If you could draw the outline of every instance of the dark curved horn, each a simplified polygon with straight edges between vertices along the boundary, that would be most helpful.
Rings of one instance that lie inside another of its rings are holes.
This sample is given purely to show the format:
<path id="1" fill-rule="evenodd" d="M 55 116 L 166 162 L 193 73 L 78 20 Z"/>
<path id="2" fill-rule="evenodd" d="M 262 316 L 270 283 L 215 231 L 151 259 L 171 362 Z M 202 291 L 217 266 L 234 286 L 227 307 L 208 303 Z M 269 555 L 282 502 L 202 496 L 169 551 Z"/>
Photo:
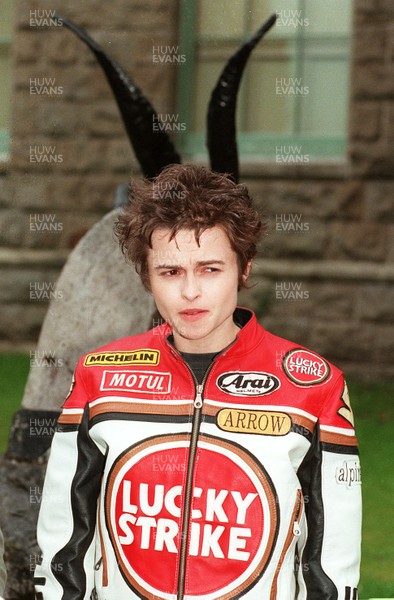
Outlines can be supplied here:
<path id="1" fill-rule="evenodd" d="M 212 93 L 209 104 L 207 120 L 207 143 L 212 170 L 222 173 L 228 172 L 237 183 L 239 176 L 239 170 L 235 120 L 237 93 L 244 69 L 250 54 L 262 37 L 275 23 L 277 15 L 273 14 L 250 39 L 241 46 L 230 58 L 224 68 Z"/>
<path id="2" fill-rule="evenodd" d="M 180 163 L 181 160 L 167 134 L 161 130 L 155 131 L 153 127 L 154 123 L 160 123 L 157 114 L 150 103 L 143 95 L 141 91 L 132 81 L 122 67 L 107 54 L 103 50 L 85 31 L 66 18 L 59 16 L 57 18 L 91 49 L 103 70 L 109 83 L 119 108 L 130 142 L 144 174 L 147 178 L 154 178 L 166 166 L 173 163 Z"/>

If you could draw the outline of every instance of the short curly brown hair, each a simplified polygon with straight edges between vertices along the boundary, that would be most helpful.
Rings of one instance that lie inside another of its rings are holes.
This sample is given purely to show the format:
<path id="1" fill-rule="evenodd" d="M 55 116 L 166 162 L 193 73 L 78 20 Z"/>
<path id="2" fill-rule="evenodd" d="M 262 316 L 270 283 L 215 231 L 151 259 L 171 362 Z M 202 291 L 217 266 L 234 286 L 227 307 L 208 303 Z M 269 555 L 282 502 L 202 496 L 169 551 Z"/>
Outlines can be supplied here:
<path id="1" fill-rule="evenodd" d="M 167 166 L 154 180 L 145 180 L 141 183 L 131 182 L 129 196 L 129 204 L 120 214 L 115 224 L 115 234 L 118 238 L 123 253 L 134 266 L 145 288 L 150 291 L 149 276 L 147 260 L 148 249 L 152 247 L 151 240 L 153 232 L 158 228 L 166 228 L 170 230 L 170 239 L 174 238 L 179 230 L 184 229 L 194 231 L 197 243 L 204 230 L 217 226 L 221 226 L 228 236 L 231 247 L 237 253 L 239 268 L 239 288 L 246 286 L 243 276 L 249 262 L 255 257 L 257 250 L 257 243 L 266 226 L 262 221 L 245 186 L 234 183 L 227 174 L 218 174 L 200 166 L 175 164 Z"/>

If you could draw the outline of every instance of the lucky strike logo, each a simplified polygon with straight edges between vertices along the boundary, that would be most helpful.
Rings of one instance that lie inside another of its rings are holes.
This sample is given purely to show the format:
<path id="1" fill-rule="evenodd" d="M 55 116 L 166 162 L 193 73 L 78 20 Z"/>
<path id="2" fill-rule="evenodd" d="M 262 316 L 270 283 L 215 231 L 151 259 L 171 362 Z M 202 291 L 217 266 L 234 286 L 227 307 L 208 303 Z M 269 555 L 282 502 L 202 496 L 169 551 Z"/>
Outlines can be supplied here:
<path id="1" fill-rule="evenodd" d="M 223 391 L 232 395 L 243 396 L 260 396 L 268 394 L 274 391 L 280 387 L 280 382 L 278 378 L 268 373 L 262 372 L 227 372 L 218 377 L 217 382 L 217 386 Z"/>
<path id="2" fill-rule="evenodd" d="M 287 353 L 283 360 L 283 367 L 285 372 L 289 379 L 298 385 L 303 386 L 315 385 L 323 382 L 327 380 L 330 374 L 330 370 L 329 366 L 324 359 L 310 351 L 298 348 L 296 348 Z"/>
<path id="3" fill-rule="evenodd" d="M 192 597 L 204 595 L 207 600 L 237 595 L 256 582 L 268 563 L 274 546 L 278 522 L 274 488 L 262 467 L 236 445 L 210 436 L 201 436 L 197 452 L 197 468 L 190 497 L 190 521 L 186 531 L 182 531 L 184 513 L 185 485 L 190 436 L 181 434 L 162 436 L 139 444 L 126 451 L 113 468 L 108 479 L 106 499 L 106 520 L 112 542 L 124 577 L 130 586 L 145 598 L 161 598 L 171 600 L 177 593 L 178 570 L 181 540 L 188 536 L 185 585 L 185 594 Z M 173 469 L 159 474 L 153 465 L 165 460 L 171 464 L 184 465 L 184 469 Z M 160 569 L 152 569 L 152 564 L 160 564 Z"/>

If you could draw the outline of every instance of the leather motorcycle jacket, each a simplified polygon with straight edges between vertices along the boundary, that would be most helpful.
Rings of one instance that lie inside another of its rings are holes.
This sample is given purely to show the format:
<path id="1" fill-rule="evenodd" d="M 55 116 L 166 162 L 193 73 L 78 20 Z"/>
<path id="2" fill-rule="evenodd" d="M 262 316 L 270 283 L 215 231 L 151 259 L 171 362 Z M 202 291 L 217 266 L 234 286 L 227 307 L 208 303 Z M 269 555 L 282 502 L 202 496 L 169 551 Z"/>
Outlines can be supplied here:
<path id="1" fill-rule="evenodd" d="M 37 598 L 45 600 L 124 600 L 142 598 L 153 600 L 226 600 L 243 596 L 249 600 L 357 600 L 360 554 L 361 484 L 359 460 L 351 408 L 342 372 L 314 352 L 265 331 L 251 310 L 236 308 L 236 317 L 242 327 L 235 341 L 215 357 L 200 385 L 169 339 L 169 325 L 162 325 L 143 334 L 120 339 L 82 357 L 58 422 L 47 469 L 38 525 L 38 541 L 44 557 L 35 574 Z"/>

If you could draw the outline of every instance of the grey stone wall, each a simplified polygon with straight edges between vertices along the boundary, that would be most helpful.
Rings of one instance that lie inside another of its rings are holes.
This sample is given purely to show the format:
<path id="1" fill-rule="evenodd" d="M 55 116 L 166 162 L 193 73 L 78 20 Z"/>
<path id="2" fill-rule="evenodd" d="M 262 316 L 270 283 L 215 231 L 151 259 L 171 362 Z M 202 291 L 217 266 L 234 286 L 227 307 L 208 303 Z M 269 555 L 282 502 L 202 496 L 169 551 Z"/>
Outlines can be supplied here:
<path id="1" fill-rule="evenodd" d="M 110 3 L 68 1 L 65 9 L 61 0 L 21 0 L 17 1 L 13 110 L 12 153 L 7 175 L 0 176 L 0 270 L 5 282 L 0 297 L 0 337 L 5 341 L 34 343 L 47 306 L 46 296 L 55 293 L 54 284 L 66 256 L 84 232 L 111 208 L 116 186 L 139 172 L 107 84 L 89 51 L 69 31 L 31 26 L 30 19 L 58 9 L 82 25 L 125 67 L 161 114 L 175 112 L 176 65 L 152 63 L 152 47 L 177 44 L 178 1 L 174 0 L 116 0 Z M 254 306 L 266 327 L 276 333 L 312 347 L 356 377 L 394 379 L 394 301 L 393 100 L 393 30 L 389 23 L 394 15 L 392 0 L 358 0 L 355 4 L 352 52 L 348 155 L 342 163 L 323 162 L 300 165 L 250 164 L 241 159 L 241 173 L 270 222 L 270 232 L 263 244 L 254 270 L 257 286 L 241 295 L 241 302 Z M 40 80 L 53 88 L 49 93 L 35 93 Z M 39 224 L 45 217 L 53 230 L 45 232 Z M 42 149 L 52 162 L 39 161 Z"/>
<path id="2" fill-rule="evenodd" d="M 68 29 L 55 25 L 53 18 L 55 13 L 69 17 L 87 30 L 132 76 L 159 112 L 168 112 L 174 101 L 176 71 L 173 65 L 164 64 L 159 67 L 152 62 L 152 45 L 173 45 L 177 28 L 177 3 L 172 0 L 117 0 L 109 4 L 91 0 L 82 4 L 76 0 L 65 3 L 58 0 L 18 0 L 15 4 L 14 78 L 11 157 L 6 176 L 0 180 L 0 273 L 4 282 L 0 296 L 0 344 L 35 342 L 47 307 L 46 297 L 54 293 L 53 287 L 66 256 L 86 231 L 112 207 L 117 186 L 130 180 L 130 176 L 139 173 L 139 167 L 126 137 L 119 113 L 105 78 L 89 50 Z"/>

